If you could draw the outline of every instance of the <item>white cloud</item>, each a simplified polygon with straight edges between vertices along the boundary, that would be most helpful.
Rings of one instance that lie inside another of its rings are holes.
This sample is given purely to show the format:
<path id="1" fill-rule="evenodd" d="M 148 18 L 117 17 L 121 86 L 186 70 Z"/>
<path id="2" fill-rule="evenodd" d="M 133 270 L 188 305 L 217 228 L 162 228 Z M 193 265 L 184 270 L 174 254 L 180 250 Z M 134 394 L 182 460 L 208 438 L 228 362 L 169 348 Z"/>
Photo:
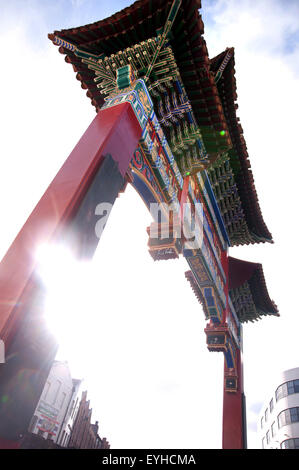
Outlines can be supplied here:
<path id="1" fill-rule="evenodd" d="M 212 19 L 214 28 L 209 34 L 218 39 L 217 44 L 218 48 L 223 39 L 229 42 L 231 47 L 237 42 L 239 46 L 246 47 L 247 50 L 256 52 L 258 46 L 259 52 L 266 51 L 272 55 L 280 54 L 287 49 L 286 41 L 291 34 L 298 33 L 299 29 L 298 21 L 299 7 L 298 2 L 294 1 L 266 0 L 262 0 L 253 3 L 249 0 L 219 0 L 215 2 L 210 2 L 204 1 L 202 10 L 203 18 L 208 20 Z M 215 47 L 215 40 L 209 40 L 209 48 Z"/>

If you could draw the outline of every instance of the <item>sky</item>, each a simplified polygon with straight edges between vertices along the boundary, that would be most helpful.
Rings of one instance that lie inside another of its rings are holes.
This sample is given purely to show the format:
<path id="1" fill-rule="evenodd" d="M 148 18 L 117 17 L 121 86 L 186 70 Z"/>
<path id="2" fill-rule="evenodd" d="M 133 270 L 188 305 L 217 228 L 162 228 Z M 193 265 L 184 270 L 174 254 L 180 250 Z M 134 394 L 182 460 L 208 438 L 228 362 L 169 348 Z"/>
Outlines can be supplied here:
<path id="1" fill-rule="evenodd" d="M 69 361 L 73 377 L 84 378 L 93 409 L 93 420 L 99 420 L 100 434 L 107 437 L 113 448 L 221 448 L 223 364 L 223 354 L 208 353 L 205 343 L 203 312 L 184 276 L 187 267 L 184 259 L 155 263 L 148 254 L 146 228 L 151 222 L 150 215 L 139 197 L 131 187 L 117 200 L 92 263 L 79 266 L 60 254 L 51 257 L 48 277 L 50 286 L 48 307 L 49 327 L 53 328 L 61 344 L 58 357 Z M 210 57 L 231 46 L 235 47 L 238 113 L 243 128 L 262 212 L 275 243 L 229 249 L 231 256 L 262 263 L 269 292 L 279 307 L 281 318 L 266 318 L 259 322 L 244 325 L 244 364 L 249 448 L 261 447 L 256 432 L 257 418 L 272 378 L 280 371 L 298 366 L 298 254 L 296 240 L 298 231 L 297 180 L 299 161 L 297 138 L 299 91 L 299 5 L 298 1 L 266 0 L 255 2 L 244 0 L 203 0 L 201 11 L 205 25 L 205 35 Z M 41 196 L 93 118 L 94 110 L 72 71 L 46 36 L 54 30 L 77 26 L 104 18 L 129 5 L 130 1 L 58 0 L 0 0 L 0 48 L 2 63 L 0 78 L 0 153 L 1 171 L 0 197 L 2 224 L 0 236 L 0 253 L 2 257 Z"/>

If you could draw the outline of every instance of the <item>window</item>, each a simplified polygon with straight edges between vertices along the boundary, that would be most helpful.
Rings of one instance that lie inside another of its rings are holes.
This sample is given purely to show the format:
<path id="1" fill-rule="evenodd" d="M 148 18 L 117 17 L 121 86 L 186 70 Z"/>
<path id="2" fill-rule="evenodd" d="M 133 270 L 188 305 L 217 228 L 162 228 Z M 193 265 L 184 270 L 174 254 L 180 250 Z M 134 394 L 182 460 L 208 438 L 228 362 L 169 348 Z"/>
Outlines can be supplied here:
<path id="1" fill-rule="evenodd" d="M 261 429 L 263 429 L 264 421 L 264 417 L 261 417 Z"/>
<path id="2" fill-rule="evenodd" d="M 76 400 L 76 403 L 74 405 L 71 416 L 72 420 L 74 418 L 74 414 L 77 406 L 78 401 L 78 397 Z"/>
<path id="3" fill-rule="evenodd" d="M 294 392 L 294 385 L 292 381 L 287 383 L 288 394 L 293 394 Z"/>
<path id="4" fill-rule="evenodd" d="M 295 407 L 297 408 L 291 408 L 290 411 L 291 422 L 293 423 L 294 422 L 298 422 L 299 420 L 299 407 Z"/>
<path id="5" fill-rule="evenodd" d="M 72 416 L 75 402 L 75 400 L 73 399 L 70 407 L 69 408 L 69 414 L 70 418 Z"/>
<path id="6" fill-rule="evenodd" d="M 280 428 L 288 424 L 294 423 L 295 422 L 299 422 L 299 407 L 295 407 L 282 411 L 278 416 L 278 427 Z"/>
<path id="7" fill-rule="evenodd" d="M 265 413 L 265 422 L 269 421 L 268 420 L 268 408 L 266 408 Z"/>
<path id="8" fill-rule="evenodd" d="M 42 397 L 46 400 L 49 390 L 51 386 L 51 383 L 48 381 L 47 381 L 45 386 L 44 389 L 44 397 Z"/>
<path id="9" fill-rule="evenodd" d="M 299 380 L 293 380 L 295 381 L 291 381 L 287 382 L 288 394 L 290 394 L 299 393 Z"/>
<path id="10" fill-rule="evenodd" d="M 282 398 L 286 397 L 288 393 L 287 392 L 287 385 L 286 383 L 279 386 L 276 391 L 276 401 L 277 401 Z"/>
<path id="11" fill-rule="evenodd" d="M 262 438 L 262 448 L 265 449 L 265 438 L 266 437 Z"/>
<path id="12" fill-rule="evenodd" d="M 274 403 L 273 398 L 272 398 L 269 405 L 270 409 L 270 413 L 272 413 L 274 407 Z"/>
<path id="13" fill-rule="evenodd" d="M 62 384 L 61 381 L 57 380 L 55 386 L 56 387 L 55 390 L 53 402 L 52 404 L 54 405 L 55 404 L 58 397 L 59 392 Z"/>
<path id="14" fill-rule="evenodd" d="M 295 438 L 293 439 L 289 439 L 281 443 L 281 448 L 284 449 L 299 449 L 299 438 Z"/>
<path id="15" fill-rule="evenodd" d="M 60 408 L 62 408 L 63 405 L 66 397 L 66 393 L 64 391 L 61 396 L 60 404 Z"/>
<path id="16" fill-rule="evenodd" d="M 276 433 L 276 422 L 273 422 L 271 426 L 271 434 L 273 438 L 275 437 Z"/>
<path id="17" fill-rule="evenodd" d="M 282 412 L 278 415 L 278 427 L 280 428 L 286 425 L 287 423 L 288 425 L 286 417 L 287 415 L 288 410 L 286 410 Z"/>
<path id="18" fill-rule="evenodd" d="M 288 395 L 296 393 L 299 393 L 299 379 L 294 380 L 290 381 L 289 381 L 283 384 L 278 387 L 275 394 L 276 396 L 276 401 L 287 396 Z"/>
<path id="19" fill-rule="evenodd" d="M 268 430 L 266 434 L 266 439 L 268 445 L 270 442 L 270 433 Z"/>

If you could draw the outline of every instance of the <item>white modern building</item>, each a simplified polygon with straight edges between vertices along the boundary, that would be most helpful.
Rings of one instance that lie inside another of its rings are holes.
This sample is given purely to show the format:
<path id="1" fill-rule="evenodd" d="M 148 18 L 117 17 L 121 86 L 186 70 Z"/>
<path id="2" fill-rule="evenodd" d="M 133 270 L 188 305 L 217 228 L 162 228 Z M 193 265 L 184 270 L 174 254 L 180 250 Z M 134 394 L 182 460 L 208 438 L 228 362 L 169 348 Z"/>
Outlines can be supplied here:
<path id="1" fill-rule="evenodd" d="M 282 372 L 273 387 L 272 392 L 268 397 L 259 416 L 258 429 L 261 440 L 261 445 L 263 449 L 299 449 L 299 367 Z"/>
<path id="2" fill-rule="evenodd" d="M 29 432 L 36 434 L 47 439 L 51 439 L 56 443 L 64 447 L 67 445 L 70 433 L 70 430 L 67 425 L 75 409 L 76 399 L 81 382 L 80 380 L 72 379 L 68 363 L 64 361 L 54 361 L 39 401 L 36 408 L 29 427 Z"/>

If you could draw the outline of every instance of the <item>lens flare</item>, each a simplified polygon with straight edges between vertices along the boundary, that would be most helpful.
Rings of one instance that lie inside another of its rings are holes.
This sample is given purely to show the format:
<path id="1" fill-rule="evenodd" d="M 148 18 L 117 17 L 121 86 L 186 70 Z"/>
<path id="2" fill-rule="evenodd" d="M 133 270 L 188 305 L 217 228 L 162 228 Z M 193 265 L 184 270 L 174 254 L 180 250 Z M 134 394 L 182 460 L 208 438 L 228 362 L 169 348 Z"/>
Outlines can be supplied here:
<path id="1" fill-rule="evenodd" d="M 48 327 L 55 335 L 59 343 L 67 349 L 77 346 L 82 334 L 82 325 L 88 322 L 93 322 L 94 314 L 98 305 L 96 294 L 98 290 L 96 283 L 97 277 L 93 271 L 93 265 L 89 262 L 78 261 L 67 248 L 61 245 L 41 245 L 36 253 L 37 261 L 37 272 L 46 290 L 45 315 Z"/>

